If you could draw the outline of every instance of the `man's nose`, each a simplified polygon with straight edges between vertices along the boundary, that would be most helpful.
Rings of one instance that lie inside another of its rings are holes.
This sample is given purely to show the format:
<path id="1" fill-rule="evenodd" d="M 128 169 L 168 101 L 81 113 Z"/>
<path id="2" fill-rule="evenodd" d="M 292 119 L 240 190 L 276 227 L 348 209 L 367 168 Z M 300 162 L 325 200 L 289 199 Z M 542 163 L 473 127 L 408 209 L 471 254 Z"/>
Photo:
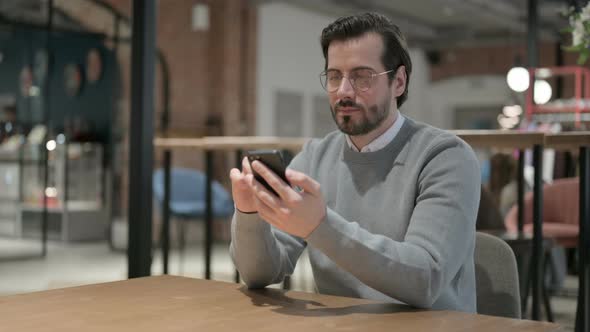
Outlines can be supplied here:
<path id="1" fill-rule="evenodd" d="M 342 81 L 337 91 L 337 96 L 341 99 L 342 99 L 346 97 L 353 97 L 355 93 L 354 87 L 352 85 L 349 79 L 345 77 L 343 77 Z"/>

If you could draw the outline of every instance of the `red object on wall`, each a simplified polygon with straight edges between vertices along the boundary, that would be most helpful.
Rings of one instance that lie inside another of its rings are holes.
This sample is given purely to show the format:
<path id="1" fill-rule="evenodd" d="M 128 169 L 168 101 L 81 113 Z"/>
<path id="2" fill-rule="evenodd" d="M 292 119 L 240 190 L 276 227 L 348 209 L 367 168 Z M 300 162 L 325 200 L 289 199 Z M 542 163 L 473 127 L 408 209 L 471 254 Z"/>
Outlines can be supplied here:
<path id="1" fill-rule="evenodd" d="M 530 84 L 526 94 L 526 105 L 525 109 L 527 118 L 530 122 L 535 114 L 572 114 L 577 128 L 582 121 L 582 113 L 590 113 L 590 68 L 578 66 L 563 66 L 560 67 L 529 68 L 529 82 L 533 82 L 537 79 L 541 79 L 558 76 L 573 76 L 574 84 L 573 103 L 561 104 L 552 103 L 543 105 L 539 104 L 535 104 L 534 100 L 533 91 L 534 83 Z"/>

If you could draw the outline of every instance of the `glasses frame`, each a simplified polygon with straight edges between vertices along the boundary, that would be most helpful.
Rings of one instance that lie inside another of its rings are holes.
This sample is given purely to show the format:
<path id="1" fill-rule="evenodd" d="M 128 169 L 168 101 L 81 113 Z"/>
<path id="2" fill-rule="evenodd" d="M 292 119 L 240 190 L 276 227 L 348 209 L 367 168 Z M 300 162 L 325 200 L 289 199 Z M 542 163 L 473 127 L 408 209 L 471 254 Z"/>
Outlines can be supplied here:
<path id="1" fill-rule="evenodd" d="M 376 77 L 396 71 L 392 69 L 383 72 L 371 74 L 371 79 L 370 86 L 364 89 L 361 89 L 356 86 L 354 79 L 350 79 L 348 76 L 342 75 L 343 78 L 347 79 L 351 86 L 357 91 L 365 92 L 372 88 Z M 320 83 L 324 90 L 330 93 L 337 92 L 343 82 L 341 81 L 339 86 L 335 89 L 329 90 L 327 86 L 327 76 L 328 71 L 325 70 L 319 74 Z M 371 70 L 373 69 L 367 68 L 362 68 L 360 69 Z M 326 84 L 323 83 L 325 80 Z M 324 76 L 326 79 L 323 79 Z"/>

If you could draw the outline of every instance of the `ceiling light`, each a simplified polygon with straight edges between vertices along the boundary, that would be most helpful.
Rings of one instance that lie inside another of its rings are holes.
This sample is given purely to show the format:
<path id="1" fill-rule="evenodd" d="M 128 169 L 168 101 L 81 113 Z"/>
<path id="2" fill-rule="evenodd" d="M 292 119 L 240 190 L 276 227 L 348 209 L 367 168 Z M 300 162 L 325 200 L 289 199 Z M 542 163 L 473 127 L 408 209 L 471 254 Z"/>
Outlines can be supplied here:
<path id="1" fill-rule="evenodd" d="M 551 86 L 547 81 L 543 80 L 536 80 L 534 86 L 534 102 L 537 104 L 545 104 L 551 99 L 552 95 L 552 90 Z"/>
<path id="2" fill-rule="evenodd" d="M 512 90 L 518 92 L 522 92 L 529 88 L 529 74 L 528 70 L 522 67 L 514 67 L 508 72 L 507 77 L 507 83 Z"/>
<path id="3" fill-rule="evenodd" d="M 56 146 L 56 141 L 54 140 L 50 140 L 46 143 L 46 147 L 48 151 L 52 151 L 55 150 Z"/>
<path id="4" fill-rule="evenodd" d="M 506 105 L 508 106 L 504 106 L 503 109 L 502 113 L 507 117 L 516 117 L 520 116 L 523 112 L 522 107 L 519 105 Z"/>

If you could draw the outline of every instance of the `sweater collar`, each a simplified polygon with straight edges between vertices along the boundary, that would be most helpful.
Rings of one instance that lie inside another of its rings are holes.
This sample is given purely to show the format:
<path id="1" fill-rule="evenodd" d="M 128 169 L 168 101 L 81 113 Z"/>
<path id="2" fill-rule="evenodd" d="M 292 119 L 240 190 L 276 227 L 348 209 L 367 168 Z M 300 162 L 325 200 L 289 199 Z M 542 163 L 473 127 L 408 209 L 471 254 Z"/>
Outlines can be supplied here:
<path id="1" fill-rule="evenodd" d="M 385 132 L 365 146 L 359 151 L 352 141 L 349 135 L 345 135 L 348 146 L 354 151 L 363 153 L 370 152 L 374 152 L 379 150 L 385 147 L 393 140 L 400 130 L 404 122 L 404 118 L 402 114 L 398 110 L 397 118 L 394 122 Z"/>
<path id="2" fill-rule="evenodd" d="M 395 162 L 403 164 L 407 158 L 408 148 L 404 149 L 413 134 L 417 128 L 415 122 L 411 119 L 406 117 L 398 132 L 395 136 L 386 146 L 379 150 L 371 152 L 358 152 L 351 149 L 347 144 L 345 135 L 342 135 L 342 159 L 349 162 L 365 164 L 378 162 L 387 159 L 393 158 Z"/>

